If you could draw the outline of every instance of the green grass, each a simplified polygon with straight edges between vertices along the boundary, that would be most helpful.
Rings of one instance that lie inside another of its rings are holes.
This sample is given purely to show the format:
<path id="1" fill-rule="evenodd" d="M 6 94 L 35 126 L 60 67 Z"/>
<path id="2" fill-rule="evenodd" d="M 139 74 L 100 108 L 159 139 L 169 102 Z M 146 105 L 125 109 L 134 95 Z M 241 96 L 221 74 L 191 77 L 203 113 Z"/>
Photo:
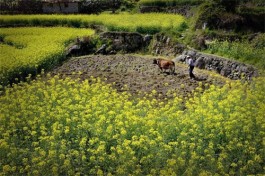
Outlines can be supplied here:
<path id="1" fill-rule="evenodd" d="M 265 68 L 265 49 L 264 44 L 260 44 L 256 46 L 251 45 L 251 43 L 242 41 L 243 42 L 236 41 L 232 42 L 226 41 L 216 41 L 210 44 L 209 43 L 208 49 L 205 51 L 210 53 L 215 54 L 233 59 L 246 63 L 256 66 L 256 67 L 264 70 Z"/>

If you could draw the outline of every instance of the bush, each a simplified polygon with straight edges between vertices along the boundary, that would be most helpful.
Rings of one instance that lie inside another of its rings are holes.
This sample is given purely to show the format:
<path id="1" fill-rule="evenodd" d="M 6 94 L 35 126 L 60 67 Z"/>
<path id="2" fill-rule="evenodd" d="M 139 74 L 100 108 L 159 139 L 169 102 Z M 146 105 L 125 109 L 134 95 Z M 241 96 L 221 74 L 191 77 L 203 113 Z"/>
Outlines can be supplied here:
<path id="1" fill-rule="evenodd" d="M 202 29 L 203 25 L 206 24 L 207 24 L 207 28 L 211 29 L 215 29 L 218 28 L 218 24 L 220 23 L 220 19 L 219 17 L 225 12 L 225 8 L 224 7 L 219 5 L 218 3 L 210 1 L 211 2 L 206 2 L 199 6 L 199 8 L 196 16 L 194 28 L 197 29 Z"/>

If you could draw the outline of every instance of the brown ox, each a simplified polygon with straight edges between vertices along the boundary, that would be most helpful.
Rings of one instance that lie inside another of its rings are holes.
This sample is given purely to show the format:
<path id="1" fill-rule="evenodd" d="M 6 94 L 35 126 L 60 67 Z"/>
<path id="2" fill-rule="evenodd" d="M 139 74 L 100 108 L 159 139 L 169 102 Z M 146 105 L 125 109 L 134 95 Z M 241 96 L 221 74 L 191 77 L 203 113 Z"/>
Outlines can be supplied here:
<path id="1" fill-rule="evenodd" d="M 175 63 L 173 61 L 162 59 L 154 59 L 153 62 L 153 64 L 159 65 L 158 66 L 162 72 L 165 70 L 169 69 L 171 72 L 169 73 L 174 74 L 175 72 Z"/>

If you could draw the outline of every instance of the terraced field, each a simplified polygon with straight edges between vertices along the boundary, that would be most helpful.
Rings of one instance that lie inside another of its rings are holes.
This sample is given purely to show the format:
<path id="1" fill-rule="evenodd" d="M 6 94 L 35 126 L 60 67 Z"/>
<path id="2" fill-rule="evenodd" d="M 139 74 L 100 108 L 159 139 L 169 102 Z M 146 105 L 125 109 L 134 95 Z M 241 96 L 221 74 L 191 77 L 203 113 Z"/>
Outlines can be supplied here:
<path id="1" fill-rule="evenodd" d="M 107 56 L 101 55 L 91 55 L 73 58 L 72 58 L 61 66 L 56 68 L 52 72 L 53 75 L 60 74 L 62 78 L 69 76 L 75 78 L 80 78 L 81 81 L 87 79 L 91 76 L 95 77 L 99 77 L 106 82 L 111 84 L 115 83 L 114 86 L 118 91 L 128 91 L 134 95 L 141 93 L 150 93 L 154 90 L 160 94 L 160 99 L 172 97 L 171 91 L 179 94 L 179 96 L 187 96 L 193 92 L 199 85 L 206 87 L 212 84 L 219 85 L 223 85 L 227 79 L 208 71 L 197 69 L 193 72 L 197 75 L 197 80 L 190 80 L 188 73 L 188 66 L 183 64 L 176 63 L 176 70 L 174 75 L 171 75 L 166 72 L 162 73 L 158 67 L 152 63 L 154 58 L 157 58 L 153 56 L 127 55 L 111 55 Z M 82 74 L 75 74 L 79 72 Z"/>

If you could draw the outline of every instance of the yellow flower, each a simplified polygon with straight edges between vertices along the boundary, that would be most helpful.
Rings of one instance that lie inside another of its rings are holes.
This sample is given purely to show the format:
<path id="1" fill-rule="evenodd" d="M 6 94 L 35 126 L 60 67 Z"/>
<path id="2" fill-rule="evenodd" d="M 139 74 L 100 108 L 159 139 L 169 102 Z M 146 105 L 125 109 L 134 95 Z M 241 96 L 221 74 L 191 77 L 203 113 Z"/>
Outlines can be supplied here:
<path id="1" fill-rule="evenodd" d="M 52 168 L 52 172 L 54 175 L 58 175 L 58 167 L 53 166 Z"/>
<path id="2" fill-rule="evenodd" d="M 11 169 L 10 165 L 4 165 L 3 168 L 3 172 L 5 173 L 9 173 L 7 172 L 11 171 L 12 167 Z"/>
<path id="3" fill-rule="evenodd" d="M 122 175 L 126 174 L 125 173 L 124 169 L 118 166 L 117 171 L 116 169 L 117 174 Z"/>
<path id="4" fill-rule="evenodd" d="M 103 176 L 104 174 L 102 170 L 100 169 L 97 170 L 97 175 L 99 176 Z"/>
<path id="5" fill-rule="evenodd" d="M 65 134 L 69 133 L 70 129 L 69 126 L 65 126 L 65 131 L 64 129 Z"/>
<path id="6" fill-rule="evenodd" d="M 167 162 L 169 166 L 173 166 L 176 165 L 176 160 L 174 159 L 171 159 L 167 160 Z"/>
<path id="7" fill-rule="evenodd" d="M 65 159 L 67 160 L 64 160 L 64 167 L 67 168 L 69 167 L 71 163 L 69 159 Z"/>

